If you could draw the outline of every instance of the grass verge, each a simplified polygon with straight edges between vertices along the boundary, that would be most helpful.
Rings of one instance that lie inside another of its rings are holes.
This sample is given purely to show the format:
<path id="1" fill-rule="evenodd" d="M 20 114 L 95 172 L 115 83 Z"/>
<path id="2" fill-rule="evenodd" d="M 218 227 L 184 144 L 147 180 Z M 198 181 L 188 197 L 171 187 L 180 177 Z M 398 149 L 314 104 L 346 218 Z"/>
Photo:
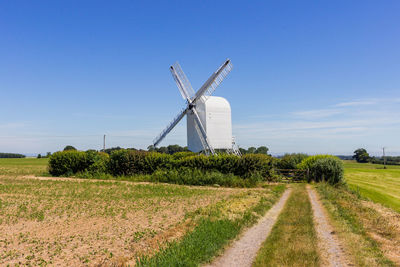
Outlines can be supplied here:
<path id="1" fill-rule="evenodd" d="M 137 266 L 197 266 L 201 263 L 208 262 L 232 240 L 246 227 L 255 223 L 257 219 L 266 213 L 279 198 L 285 190 L 285 185 L 272 186 L 272 194 L 267 198 L 265 197 L 261 198 L 258 204 L 249 209 L 245 209 L 239 216 L 231 216 L 225 211 L 229 210 L 229 203 L 218 205 L 206 210 L 201 211 L 192 215 L 197 222 L 197 224 L 193 231 L 187 234 L 178 242 L 173 242 L 151 257 L 144 256 L 137 259 Z"/>
<path id="2" fill-rule="evenodd" d="M 293 191 L 271 232 L 259 251 L 253 266 L 319 266 L 320 261 L 318 253 L 317 242 L 317 235 L 314 228 L 313 221 L 313 214 L 304 183 L 297 185 L 293 185 Z"/>
<path id="3" fill-rule="evenodd" d="M 395 264 L 386 257 L 380 248 L 379 243 L 371 237 L 371 233 L 376 233 L 380 232 L 382 236 L 390 236 L 392 231 L 388 224 L 384 223 L 383 218 L 378 219 L 379 215 L 371 209 L 363 206 L 360 197 L 355 193 L 351 192 L 343 186 L 339 187 L 335 187 L 330 185 L 321 183 L 316 186 L 322 201 L 332 219 L 334 226 L 338 231 L 339 236 L 347 246 L 347 251 L 352 257 L 357 266 L 395 266 Z"/>

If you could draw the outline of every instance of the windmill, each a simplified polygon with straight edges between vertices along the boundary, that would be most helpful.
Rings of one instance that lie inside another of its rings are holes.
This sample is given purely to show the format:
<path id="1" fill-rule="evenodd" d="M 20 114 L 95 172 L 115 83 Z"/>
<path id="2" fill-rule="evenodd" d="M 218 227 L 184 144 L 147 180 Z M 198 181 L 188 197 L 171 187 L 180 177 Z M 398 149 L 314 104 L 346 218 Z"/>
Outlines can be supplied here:
<path id="1" fill-rule="evenodd" d="M 210 96 L 233 68 L 231 62 L 228 58 L 209 78 L 195 93 L 189 81 L 180 66 L 178 62 L 171 66 L 170 70 L 184 100 L 186 100 L 186 106 L 181 111 L 168 125 L 153 141 L 153 146 L 156 147 L 165 137 L 180 121 L 186 115 L 187 117 L 187 137 L 189 151 L 198 152 L 202 151 L 208 154 L 216 154 L 215 149 L 221 149 L 225 150 L 229 153 L 240 155 L 240 151 L 236 145 L 232 136 L 231 109 L 228 101 L 221 97 Z"/>

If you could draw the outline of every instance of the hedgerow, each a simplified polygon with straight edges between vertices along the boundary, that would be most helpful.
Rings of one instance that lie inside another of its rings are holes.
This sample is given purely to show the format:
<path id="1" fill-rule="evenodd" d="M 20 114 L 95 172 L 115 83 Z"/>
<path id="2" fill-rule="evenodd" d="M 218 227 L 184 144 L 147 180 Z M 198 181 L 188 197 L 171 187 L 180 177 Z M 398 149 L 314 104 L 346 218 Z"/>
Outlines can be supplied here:
<path id="1" fill-rule="evenodd" d="M 108 174 L 116 176 L 153 175 L 153 181 L 198 185 L 210 184 L 246 186 L 251 186 L 256 181 L 274 179 L 273 170 L 275 159 L 270 156 L 261 154 L 248 154 L 241 157 L 224 154 L 213 156 L 197 155 L 191 152 L 181 152 L 176 155 L 171 155 L 162 153 L 120 149 L 113 151 L 109 156 L 105 153 L 93 151 L 63 151 L 54 153 L 50 158 L 49 163 L 49 170 L 52 175 L 59 176 L 73 175 L 79 173 L 83 173 L 85 177 L 92 175 Z"/>

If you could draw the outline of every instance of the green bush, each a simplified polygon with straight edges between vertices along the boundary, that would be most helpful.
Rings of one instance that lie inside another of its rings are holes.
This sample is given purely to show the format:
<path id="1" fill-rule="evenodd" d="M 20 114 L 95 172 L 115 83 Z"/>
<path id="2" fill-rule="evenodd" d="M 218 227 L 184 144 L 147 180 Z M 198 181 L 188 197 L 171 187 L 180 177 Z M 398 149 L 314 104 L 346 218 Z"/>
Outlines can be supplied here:
<path id="1" fill-rule="evenodd" d="M 196 154 L 196 153 L 189 151 L 185 151 L 181 152 L 177 152 L 172 155 L 173 159 L 178 160 L 191 156 L 195 156 Z"/>
<path id="2" fill-rule="evenodd" d="M 335 156 L 329 155 L 312 155 L 314 156 L 310 156 L 301 161 L 301 162 L 297 167 L 304 170 L 311 169 L 312 165 L 319 159 L 326 158 L 331 158 Z"/>
<path id="3" fill-rule="evenodd" d="M 305 159 L 309 156 L 307 154 L 299 153 L 293 153 L 291 154 L 285 154 L 282 158 L 277 161 L 277 168 L 280 169 L 296 169 L 298 165 L 299 164 Z"/>
<path id="4" fill-rule="evenodd" d="M 172 155 L 162 153 L 154 152 L 150 152 L 145 155 L 142 170 L 137 173 L 147 174 L 151 174 L 158 169 L 170 169 L 174 168 L 176 163 Z"/>
<path id="5" fill-rule="evenodd" d="M 328 183 L 333 184 L 343 183 L 344 181 L 343 177 L 344 173 L 344 169 L 343 164 L 341 160 L 335 157 L 329 157 L 325 158 L 321 158 L 317 160 L 313 164 L 310 169 L 310 178 L 317 182 L 323 181 Z"/>
<path id="6" fill-rule="evenodd" d="M 186 157 L 178 161 L 177 166 L 178 167 L 186 167 L 194 169 L 206 170 L 210 170 L 211 168 L 211 166 L 210 161 L 208 156 L 204 155 L 200 154 L 202 155 L 198 155 Z"/>
<path id="7" fill-rule="evenodd" d="M 90 174 L 95 175 L 93 174 L 99 175 L 107 173 L 108 169 L 109 159 L 110 158 L 108 154 L 104 152 L 88 151 L 86 152 L 87 156 L 87 160 L 88 164 L 87 170 Z"/>
<path id="8" fill-rule="evenodd" d="M 145 162 L 146 152 L 140 151 L 122 149 L 120 150 L 116 150 L 111 153 L 109 162 L 108 167 L 108 172 L 116 176 L 130 176 L 145 173 L 145 167 L 146 163 Z"/>
<path id="9" fill-rule="evenodd" d="M 343 177 L 344 173 L 344 169 L 342 161 L 338 158 L 334 156 L 330 155 L 314 155 L 316 156 L 311 156 L 303 160 L 298 166 L 300 169 L 309 170 L 309 175 L 308 180 L 317 182 L 324 181 L 328 182 L 332 184 L 343 183 L 344 181 Z"/>
<path id="10" fill-rule="evenodd" d="M 220 172 L 216 171 L 203 171 L 195 168 L 181 167 L 182 168 L 168 170 L 160 169 L 154 172 L 150 179 L 154 182 L 159 182 L 179 184 L 194 185 L 215 185 L 237 187 L 252 187 L 256 185 L 261 179 L 258 175 L 251 176 L 247 179 L 243 179 L 239 177 L 232 174 L 224 174 Z"/>
<path id="11" fill-rule="evenodd" d="M 209 168 L 220 172 L 225 174 L 232 173 L 237 173 L 238 171 L 240 161 L 240 157 L 239 157 L 235 155 L 224 154 L 220 154 L 222 155 L 214 156 L 209 156 L 208 161 L 209 159 Z"/>
<path id="12" fill-rule="evenodd" d="M 239 159 L 238 167 L 234 174 L 245 178 L 251 176 L 255 174 L 260 175 L 265 178 L 272 177 L 274 174 L 273 167 L 275 163 L 275 159 L 269 155 L 259 154 L 246 154 Z"/>
<path id="13" fill-rule="evenodd" d="M 50 156 L 49 161 L 49 173 L 56 176 L 65 175 L 71 175 L 84 170 L 89 166 L 88 164 L 87 155 L 85 152 L 73 150 L 68 150 L 66 151 L 61 151 L 57 152 Z"/>

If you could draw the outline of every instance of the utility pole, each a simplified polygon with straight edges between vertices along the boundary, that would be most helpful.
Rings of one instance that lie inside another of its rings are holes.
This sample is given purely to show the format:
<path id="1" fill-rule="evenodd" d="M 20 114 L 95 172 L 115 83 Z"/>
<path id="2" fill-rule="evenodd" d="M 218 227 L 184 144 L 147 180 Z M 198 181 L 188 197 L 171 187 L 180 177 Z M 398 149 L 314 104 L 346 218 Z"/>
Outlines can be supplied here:
<path id="1" fill-rule="evenodd" d="M 383 155 L 384 165 L 384 169 L 386 169 L 386 162 L 385 151 L 385 147 L 381 148 L 383 149 Z"/>
<path id="2" fill-rule="evenodd" d="M 103 152 L 105 152 L 106 140 L 106 136 L 104 133 L 103 140 Z"/>

